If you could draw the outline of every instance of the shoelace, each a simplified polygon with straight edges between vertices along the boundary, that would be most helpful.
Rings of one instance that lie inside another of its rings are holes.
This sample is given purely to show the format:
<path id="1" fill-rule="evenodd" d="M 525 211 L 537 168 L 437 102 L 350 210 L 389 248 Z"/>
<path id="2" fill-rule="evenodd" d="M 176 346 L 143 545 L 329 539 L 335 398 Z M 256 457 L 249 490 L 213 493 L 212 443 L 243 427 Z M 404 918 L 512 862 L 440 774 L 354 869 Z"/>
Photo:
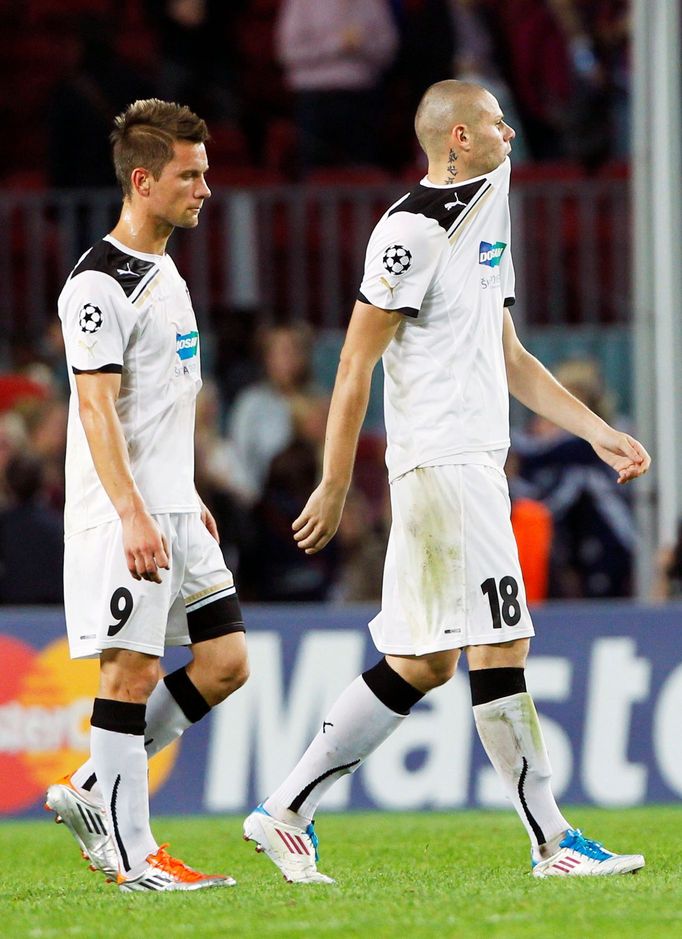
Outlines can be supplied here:
<path id="1" fill-rule="evenodd" d="M 319 839 L 315 832 L 314 827 L 314 820 L 306 827 L 306 833 L 309 837 L 311 841 L 313 847 L 315 851 L 315 862 L 319 861 L 319 854 L 318 849 Z"/>
<path id="2" fill-rule="evenodd" d="M 600 843 L 585 837 L 580 829 L 569 831 L 564 839 L 560 842 L 560 847 L 564 847 L 585 855 L 595 860 L 602 861 L 609 859 L 612 855 Z"/>
<path id="3" fill-rule="evenodd" d="M 183 881 L 196 881 L 201 879 L 206 876 L 190 868 L 179 859 L 172 857 L 165 849 L 169 847 L 169 843 L 164 843 L 159 848 L 157 853 L 148 857 L 148 860 L 150 864 Z"/>

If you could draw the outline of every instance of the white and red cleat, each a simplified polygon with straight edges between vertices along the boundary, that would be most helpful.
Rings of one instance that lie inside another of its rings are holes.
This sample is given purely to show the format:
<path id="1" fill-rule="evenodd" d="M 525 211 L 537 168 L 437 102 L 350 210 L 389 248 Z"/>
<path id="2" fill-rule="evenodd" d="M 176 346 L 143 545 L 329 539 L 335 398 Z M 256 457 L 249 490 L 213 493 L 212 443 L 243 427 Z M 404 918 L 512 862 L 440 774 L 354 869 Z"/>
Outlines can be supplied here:
<path id="1" fill-rule="evenodd" d="M 312 822 L 305 828 L 299 827 L 284 823 L 273 817 L 260 804 L 244 821 L 244 840 L 255 842 L 257 852 L 266 854 L 280 870 L 288 883 L 320 883 L 329 884 L 336 883 L 333 879 L 319 872 L 316 865 L 319 856 L 317 850 L 318 841 Z"/>

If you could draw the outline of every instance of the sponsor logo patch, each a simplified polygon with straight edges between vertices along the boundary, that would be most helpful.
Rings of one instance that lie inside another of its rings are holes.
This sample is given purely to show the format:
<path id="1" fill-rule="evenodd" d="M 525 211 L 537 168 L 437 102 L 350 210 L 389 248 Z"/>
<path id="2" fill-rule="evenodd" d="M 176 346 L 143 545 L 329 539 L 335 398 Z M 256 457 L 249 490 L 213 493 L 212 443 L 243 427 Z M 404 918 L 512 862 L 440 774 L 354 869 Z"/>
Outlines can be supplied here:
<path id="1" fill-rule="evenodd" d="M 496 267 L 500 265 L 503 253 L 507 246 L 506 243 L 498 242 L 492 244 L 481 240 L 479 247 L 479 264 L 491 267 Z"/>
<path id="2" fill-rule="evenodd" d="M 182 361 L 196 356 L 198 350 L 199 336 L 198 331 L 192 331 L 186 334 L 176 334 L 176 351 L 178 356 Z"/>

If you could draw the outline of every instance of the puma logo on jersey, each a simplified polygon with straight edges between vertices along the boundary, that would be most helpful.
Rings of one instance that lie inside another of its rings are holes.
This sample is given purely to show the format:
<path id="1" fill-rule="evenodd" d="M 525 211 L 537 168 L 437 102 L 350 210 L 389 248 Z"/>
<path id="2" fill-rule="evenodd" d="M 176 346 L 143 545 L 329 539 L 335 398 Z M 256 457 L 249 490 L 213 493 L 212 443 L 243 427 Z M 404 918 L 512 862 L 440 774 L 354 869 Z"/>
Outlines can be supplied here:
<path id="1" fill-rule="evenodd" d="M 197 331 L 192 331 L 186 334 L 176 334 L 176 350 L 177 354 L 181 360 L 189 359 L 197 354 L 198 349 L 199 335 Z"/>
<path id="2" fill-rule="evenodd" d="M 494 267 L 500 266 L 501 258 L 506 247 L 506 243 L 498 242 L 492 244 L 481 240 L 479 247 L 479 264 Z"/>
<path id="3" fill-rule="evenodd" d="M 78 339 L 78 345 L 85 349 L 90 357 L 94 357 L 94 348 L 98 341 L 97 338 L 91 342 L 87 342 L 82 339 Z"/>
<path id="4" fill-rule="evenodd" d="M 444 208 L 449 211 L 451 209 L 455 207 L 466 207 L 466 203 L 462 202 L 459 198 L 459 194 L 455 193 L 455 197 L 456 201 L 449 202 L 444 205 Z"/>
<path id="5" fill-rule="evenodd" d="M 132 270 L 130 266 L 130 262 L 127 262 L 126 267 L 122 269 L 117 269 L 117 273 L 122 276 L 130 275 L 131 276 L 140 277 L 141 275 L 139 272 Z"/>

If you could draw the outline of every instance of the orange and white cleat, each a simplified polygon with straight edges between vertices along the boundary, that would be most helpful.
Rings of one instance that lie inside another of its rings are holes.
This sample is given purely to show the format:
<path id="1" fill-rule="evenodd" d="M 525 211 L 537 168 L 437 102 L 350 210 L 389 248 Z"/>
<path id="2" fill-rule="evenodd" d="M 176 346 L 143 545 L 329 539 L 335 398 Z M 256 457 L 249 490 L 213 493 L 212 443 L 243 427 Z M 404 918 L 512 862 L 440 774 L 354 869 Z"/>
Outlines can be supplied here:
<path id="1" fill-rule="evenodd" d="M 233 886 L 237 883 L 233 878 L 225 875 L 209 875 L 201 873 L 189 867 L 182 861 L 169 855 L 166 850 L 168 843 L 160 846 L 157 852 L 146 857 L 147 866 L 140 874 L 130 879 L 119 873 L 117 880 L 120 891 L 127 892 L 184 891 L 221 887 Z"/>
<path id="2" fill-rule="evenodd" d="M 108 879 L 115 880 L 118 873 L 118 857 L 111 837 L 109 833 L 103 806 L 99 801 L 75 788 L 68 775 L 48 788 L 44 808 L 55 814 L 55 823 L 63 823 L 73 836 L 80 848 L 83 858 L 90 862 L 90 870 L 101 871 Z"/>

